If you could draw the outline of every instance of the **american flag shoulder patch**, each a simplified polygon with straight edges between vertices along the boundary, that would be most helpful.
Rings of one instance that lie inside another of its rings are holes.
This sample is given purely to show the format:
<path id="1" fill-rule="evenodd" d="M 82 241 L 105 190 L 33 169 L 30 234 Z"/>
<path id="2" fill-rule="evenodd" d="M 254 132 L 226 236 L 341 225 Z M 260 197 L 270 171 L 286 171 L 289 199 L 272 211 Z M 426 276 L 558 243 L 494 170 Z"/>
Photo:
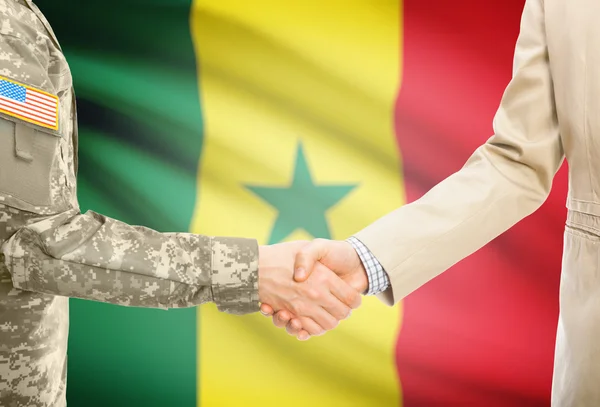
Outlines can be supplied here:
<path id="1" fill-rule="evenodd" d="M 58 97 L 49 93 L 9 79 L 4 77 L 0 76 L 0 112 L 10 116 L 15 117 L 36 125 L 54 130 L 58 130 L 58 113 L 59 101 Z"/>

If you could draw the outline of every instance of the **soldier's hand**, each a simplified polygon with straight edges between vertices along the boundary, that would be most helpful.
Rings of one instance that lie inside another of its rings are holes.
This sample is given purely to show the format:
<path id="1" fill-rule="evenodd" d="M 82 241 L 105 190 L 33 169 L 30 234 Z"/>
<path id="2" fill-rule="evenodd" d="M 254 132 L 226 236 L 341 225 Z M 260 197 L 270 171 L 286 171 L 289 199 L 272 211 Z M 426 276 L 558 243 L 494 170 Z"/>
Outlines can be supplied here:
<path id="1" fill-rule="evenodd" d="M 293 316 L 288 310 L 281 310 L 275 313 L 273 309 L 267 304 L 261 304 L 261 312 L 264 316 L 273 318 L 274 325 L 280 328 L 285 328 L 288 334 L 292 336 L 296 336 L 299 340 L 304 341 L 310 339 L 310 334 L 302 328 L 302 324 L 299 318 L 293 318 Z"/>
<path id="2" fill-rule="evenodd" d="M 293 280 L 293 269 L 296 255 L 308 242 L 292 242 L 268 246 L 261 246 L 259 250 L 259 300 L 273 311 L 286 311 L 273 321 L 279 326 L 285 326 L 291 317 L 296 321 L 295 326 L 299 328 L 295 334 L 301 339 L 308 339 L 309 336 L 320 335 L 336 327 L 340 320 L 347 318 L 353 308 L 357 308 L 361 302 L 361 297 L 359 293 L 326 267 L 319 263 L 315 264 L 312 274 L 305 282 L 298 283 Z"/>
<path id="3" fill-rule="evenodd" d="M 309 244 L 303 245 L 296 257 L 294 280 L 300 282 L 310 279 L 309 276 L 324 265 L 329 269 L 335 271 L 338 276 L 357 291 L 362 293 L 368 289 L 368 281 L 366 272 L 358 255 L 350 243 L 343 241 L 337 241 L 321 239 L 317 239 Z M 273 321 L 275 325 L 281 328 L 285 327 L 288 333 L 304 340 L 309 339 L 309 333 L 303 329 L 303 322 L 286 310 L 274 310 L 266 304 L 261 304 L 261 312 L 266 316 L 273 316 Z"/>

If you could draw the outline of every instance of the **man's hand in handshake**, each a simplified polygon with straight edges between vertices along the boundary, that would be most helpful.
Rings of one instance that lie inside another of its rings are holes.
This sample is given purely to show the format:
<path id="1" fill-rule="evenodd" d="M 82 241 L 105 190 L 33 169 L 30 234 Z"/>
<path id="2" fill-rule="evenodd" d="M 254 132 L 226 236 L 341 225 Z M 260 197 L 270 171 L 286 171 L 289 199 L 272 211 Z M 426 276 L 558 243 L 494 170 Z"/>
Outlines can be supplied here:
<path id="1" fill-rule="evenodd" d="M 296 250 L 294 268 L 294 280 L 299 283 L 304 282 L 309 283 L 309 287 L 316 290 L 311 295 L 329 290 L 325 283 L 334 286 L 333 271 L 345 283 L 346 289 L 350 289 L 355 297 L 351 297 L 355 304 L 360 304 L 356 297 L 360 298 L 359 293 L 364 293 L 368 288 L 368 277 L 361 261 L 353 246 L 348 242 L 317 239 L 310 243 L 300 242 L 289 243 L 291 251 Z M 286 327 L 287 332 L 301 340 L 308 340 L 310 336 L 321 335 L 336 326 L 330 318 L 325 318 L 325 313 L 314 311 L 315 315 L 319 314 L 327 326 L 319 324 L 317 320 L 299 317 L 299 311 L 285 306 L 280 295 L 277 304 L 266 298 L 261 298 L 261 312 L 267 316 L 273 316 L 273 323 L 279 327 Z M 348 297 L 341 297 L 331 291 L 338 300 L 337 305 L 341 302 L 350 305 L 347 300 L 351 299 L 347 291 L 343 291 Z M 340 288 L 334 289 L 341 295 Z M 331 300 L 331 308 L 335 302 Z"/>
<path id="2" fill-rule="evenodd" d="M 294 324 L 300 327 L 295 334 L 302 339 L 308 339 L 309 335 L 320 335 L 336 327 L 341 320 L 347 318 L 352 310 L 361 305 L 360 289 L 364 290 L 364 281 L 348 273 L 341 273 L 339 277 L 327 267 L 315 260 L 322 257 L 322 245 L 299 241 L 268 246 L 260 246 L 259 251 L 259 299 L 270 313 L 284 310 L 283 319 L 275 325 L 284 326 L 293 318 Z M 352 266 L 347 259 L 331 254 L 325 259 L 334 265 Z M 294 281 L 294 261 L 296 261 L 296 281 Z M 345 245 L 342 241 L 331 243 Z"/>

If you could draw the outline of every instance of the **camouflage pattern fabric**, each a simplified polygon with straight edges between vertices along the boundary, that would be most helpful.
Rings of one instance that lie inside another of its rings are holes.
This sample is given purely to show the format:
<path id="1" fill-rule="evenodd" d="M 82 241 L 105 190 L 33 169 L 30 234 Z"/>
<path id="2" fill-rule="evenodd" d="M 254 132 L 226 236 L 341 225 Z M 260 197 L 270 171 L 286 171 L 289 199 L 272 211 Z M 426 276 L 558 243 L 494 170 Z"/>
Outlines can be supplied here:
<path id="1" fill-rule="evenodd" d="M 164 308 L 189 307 L 214 300 L 221 311 L 240 314 L 258 311 L 258 245 L 253 239 L 208 237 L 186 233 L 162 233 L 143 227 L 129 225 L 93 212 L 81 213 L 76 199 L 77 127 L 75 101 L 70 70 L 51 28 L 37 7 L 29 0 L 0 0 L 0 77 L 58 96 L 58 130 L 48 129 L 22 119 L 0 108 L 0 405 L 8 407 L 61 407 L 66 405 L 66 358 L 68 331 L 68 296 L 129 306 Z"/>

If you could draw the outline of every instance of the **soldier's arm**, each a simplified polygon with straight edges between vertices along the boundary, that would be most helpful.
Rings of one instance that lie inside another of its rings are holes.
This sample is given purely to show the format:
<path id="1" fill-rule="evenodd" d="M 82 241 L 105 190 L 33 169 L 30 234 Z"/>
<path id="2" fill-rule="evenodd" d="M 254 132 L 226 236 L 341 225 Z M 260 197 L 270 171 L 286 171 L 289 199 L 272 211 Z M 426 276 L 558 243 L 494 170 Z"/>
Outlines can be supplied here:
<path id="1" fill-rule="evenodd" d="M 20 229 L 3 245 L 2 250 L 15 287 L 20 289 L 124 305 L 163 308 L 193 306 L 213 300 L 222 311 L 239 314 L 258 310 L 257 245 L 255 240 L 239 238 L 220 238 L 184 233 L 162 233 L 143 227 L 129 225 L 91 211 L 83 214 L 74 209 L 52 216 L 46 217 Z"/>
<path id="2" fill-rule="evenodd" d="M 57 215 L 46 217 L 20 229 L 2 246 L 5 262 L 11 273 L 14 286 L 20 289 L 125 305 L 166 308 L 193 306 L 213 300 L 221 310 L 234 313 L 252 312 L 258 309 L 257 273 L 258 267 L 256 242 L 252 239 L 213 237 L 184 233 L 160 233 L 145 227 L 131 226 L 91 211 L 83 214 L 73 209 Z"/>

